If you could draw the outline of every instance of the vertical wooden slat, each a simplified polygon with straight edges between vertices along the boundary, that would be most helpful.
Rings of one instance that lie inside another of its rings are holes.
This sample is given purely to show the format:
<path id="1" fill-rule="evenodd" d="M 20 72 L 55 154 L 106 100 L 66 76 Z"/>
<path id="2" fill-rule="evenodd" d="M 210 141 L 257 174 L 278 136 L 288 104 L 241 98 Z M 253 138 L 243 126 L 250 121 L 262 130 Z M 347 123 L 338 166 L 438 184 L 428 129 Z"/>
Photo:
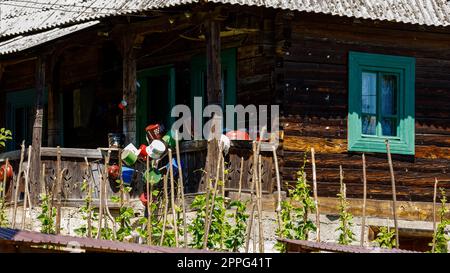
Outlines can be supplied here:
<path id="1" fill-rule="evenodd" d="M 392 191 L 393 202 L 392 205 L 393 214 L 395 230 L 396 244 L 395 248 L 399 248 L 399 237 L 398 228 L 397 215 L 396 194 L 396 190 L 395 179 L 394 175 L 393 164 L 391 156 L 390 147 L 389 141 L 386 138 L 386 147 L 390 172 L 391 177 Z"/>
<path id="2" fill-rule="evenodd" d="M 365 236 L 365 227 L 366 213 L 366 209 L 367 189 L 367 183 L 366 168 L 366 164 L 365 155 L 363 152 L 362 156 L 363 168 L 363 202 L 362 215 L 361 232 L 360 245 L 363 246 L 364 246 Z"/>

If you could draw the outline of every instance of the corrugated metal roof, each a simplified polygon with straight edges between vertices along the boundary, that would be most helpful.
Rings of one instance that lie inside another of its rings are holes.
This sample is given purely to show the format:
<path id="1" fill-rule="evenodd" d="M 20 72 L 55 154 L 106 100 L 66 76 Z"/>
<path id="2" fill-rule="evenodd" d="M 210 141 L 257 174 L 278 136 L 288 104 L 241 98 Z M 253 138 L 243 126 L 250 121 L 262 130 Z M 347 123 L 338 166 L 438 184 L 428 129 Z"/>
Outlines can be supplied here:
<path id="1" fill-rule="evenodd" d="M 70 236 L 45 234 L 36 232 L 6 228 L 0 228 L 0 242 L 5 241 L 9 243 L 13 243 L 29 245 L 54 245 L 66 247 L 72 247 L 74 246 L 91 251 L 99 252 L 103 251 L 108 252 L 148 253 L 202 253 L 213 252 L 211 251 L 194 249 L 182 248 L 176 248 L 153 246 L 113 241 L 93 239 L 91 238 L 82 238 Z"/>
<path id="2" fill-rule="evenodd" d="M 83 23 L 63 28 L 57 28 L 35 34 L 30 35 L 26 36 L 19 36 L 9 40 L 0 43 L 0 55 L 4 55 L 20 51 L 34 47 L 39 45 L 56 39 L 61 37 L 78 31 L 90 27 L 99 23 L 99 21 L 91 21 L 89 22 Z"/>
<path id="3" fill-rule="evenodd" d="M 400 249 L 391 249 L 375 247 L 365 247 L 350 245 L 342 245 L 334 243 L 324 242 L 317 242 L 301 240 L 277 239 L 279 241 L 291 245 L 294 249 L 298 248 L 299 249 L 311 251 L 322 251 L 344 253 L 418 253 L 418 252 Z"/>
<path id="4" fill-rule="evenodd" d="M 32 31 L 36 31 L 55 27 L 61 25 L 80 22 L 118 15 L 135 14 L 145 11 L 186 4 L 198 3 L 203 0 L 6 0 L 0 2 L 1 13 L 0 30 L 0 36 L 16 35 Z M 377 20 L 384 20 L 407 23 L 435 26 L 450 26 L 450 7 L 446 0 L 321 0 L 209 0 L 209 2 L 243 5 L 248 5 L 327 14 Z"/>

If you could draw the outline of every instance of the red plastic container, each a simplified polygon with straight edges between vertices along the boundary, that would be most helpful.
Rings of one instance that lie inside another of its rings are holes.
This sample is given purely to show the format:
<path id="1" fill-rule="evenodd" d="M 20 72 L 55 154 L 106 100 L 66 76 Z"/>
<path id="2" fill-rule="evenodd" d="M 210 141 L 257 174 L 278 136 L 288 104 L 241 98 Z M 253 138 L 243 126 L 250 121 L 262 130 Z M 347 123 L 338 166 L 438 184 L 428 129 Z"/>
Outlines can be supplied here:
<path id="1" fill-rule="evenodd" d="M 108 167 L 108 174 L 109 178 L 114 179 L 118 179 L 120 175 L 120 170 L 118 165 L 113 165 Z"/>
<path id="2" fill-rule="evenodd" d="M 147 126 L 145 129 L 147 133 L 147 136 L 149 140 L 161 139 L 162 136 L 161 135 L 162 131 L 160 125 L 158 124 L 154 124 Z"/>
<path id="3" fill-rule="evenodd" d="M 6 167 L 6 164 L 3 164 L 0 169 L 0 183 L 4 181 L 5 170 L 6 168 L 6 177 L 7 181 L 11 180 L 13 177 L 13 169 L 11 164 L 8 164 L 8 167 Z"/>
<path id="4" fill-rule="evenodd" d="M 250 140 L 249 134 L 247 132 L 241 131 L 237 130 L 239 131 L 231 131 L 225 134 L 231 140 Z"/>

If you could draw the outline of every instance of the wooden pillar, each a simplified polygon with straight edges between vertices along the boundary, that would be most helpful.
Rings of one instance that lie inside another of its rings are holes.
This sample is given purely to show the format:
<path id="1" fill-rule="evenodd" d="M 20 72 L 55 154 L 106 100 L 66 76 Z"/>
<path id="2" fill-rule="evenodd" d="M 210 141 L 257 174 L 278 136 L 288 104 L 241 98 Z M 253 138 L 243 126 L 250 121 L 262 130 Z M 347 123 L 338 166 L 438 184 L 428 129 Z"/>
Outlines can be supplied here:
<path id="1" fill-rule="evenodd" d="M 222 91 L 221 90 L 221 50 L 220 27 L 220 22 L 216 21 L 212 19 L 208 19 L 205 25 L 206 26 L 206 30 L 207 56 L 207 98 L 208 104 L 221 104 Z"/>
<path id="2" fill-rule="evenodd" d="M 212 104 L 221 105 L 221 100 L 222 96 L 221 92 L 221 50 L 220 27 L 220 23 L 212 18 L 206 20 L 205 27 L 207 67 L 207 102 L 210 106 Z M 220 158 L 218 155 L 219 151 L 218 142 L 210 139 L 207 148 L 207 156 L 205 166 L 206 173 L 204 183 L 206 186 L 210 179 L 215 179 L 215 171 L 218 159 Z M 212 134 L 214 130 L 222 130 L 222 128 L 213 128 Z M 216 116 L 212 118 L 224 118 L 222 117 Z"/>
<path id="3" fill-rule="evenodd" d="M 60 140 L 60 132 L 58 124 L 59 119 L 58 115 L 59 97 L 58 86 L 57 84 L 59 72 L 57 71 L 60 69 L 55 69 L 55 62 L 56 62 L 55 58 L 51 58 L 49 65 L 48 86 L 48 147 L 55 147 L 61 145 Z"/>
<path id="4" fill-rule="evenodd" d="M 134 46 L 136 37 L 136 35 L 125 31 L 123 37 L 121 41 L 121 50 L 123 61 L 123 99 L 126 101 L 127 105 L 123 112 L 123 132 L 125 136 L 125 143 L 136 143 L 136 101 L 137 97 L 136 78 L 136 62 Z"/>
<path id="5" fill-rule="evenodd" d="M 40 153 L 42 141 L 43 115 L 43 99 L 45 84 L 45 72 L 46 64 L 44 56 L 39 56 L 36 60 L 36 69 L 35 73 L 36 79 L 36 107 L 34 123 L 33 127 L 31 160 L 30 163 L 30 177 L 31 181 L 30 186 L 30 196 L 32 204 L 35 205 L 38 203 L 40 190 L 40 180 L 41 160 Z"/>

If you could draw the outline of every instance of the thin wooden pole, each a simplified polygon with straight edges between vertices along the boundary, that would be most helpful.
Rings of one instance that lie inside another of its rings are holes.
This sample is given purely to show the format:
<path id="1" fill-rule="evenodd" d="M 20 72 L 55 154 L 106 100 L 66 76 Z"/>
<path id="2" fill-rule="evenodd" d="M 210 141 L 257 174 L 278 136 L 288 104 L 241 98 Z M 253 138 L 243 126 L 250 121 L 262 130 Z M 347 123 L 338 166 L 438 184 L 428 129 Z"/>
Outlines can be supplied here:
<path id="1" fill-rule="evenodd" d="M 61 160 L 61 153 L 60 146 L 57 146 L 57 168 L 56 193 L 57 201 L 56 210 L 57 208 L 56 215 L 56 226 L 55 231 L 56 229 L 56 234 L 60 234 L 61 218 L 61 193 L 62 181 Z"/>
<path id="2" fill-rule="evenodd" d="M 259 251 L 260 253 L 264 253 L 264 234 L 262 220 L 263 215 L 262 208 L 262 163 L 261 156 L 262 155 L 258 154 L 258 169 L 257 190 L 258 194 L 257 198 L 258 206 L 258 225 L 259 231 L 258 229 L 259 241 Z"/>
<path id="3" fill-rule="evenodd" d="M 21 153 L 20 157 L 19 168 L 17 176 L 13 189 L 15 190 L 13 199 L 14 201 L 14 206 L 12 220 L 12 228 L 15 229 L 16 223 L 16 218 L 18 203 L 18 195 L 20 183 L 22 172 L 22 168 L 24 158 L 25 148 L 25 141 L 22 141 L 21 148 Z"/>
<path id="4" fill-rule="evenodd" d="M 222 208 L 225 212 L 226 211 L 225 200 L 225 189 L 226 185 L 225 172 L 225 159 L 222 155 L 222 168 L 221 172 L 222 188 L 221 187 L 222 191 L 221 193 L 223 200 L 222 204 Z M 225 240 L 224 228 L 222 228 L 221 233 L 221 240 L 220 249 L 223 250 L 224 248 L 224 238 Z M 223 227 L 223 224 L 222 225 Z"/>
<path id="5" fill-rule="evenodd" d="M 147 204 L 147 243 L 148 245 L 152 245 L 152 209 L 151 200 L 153 199 L 151 195 L 152 195 L 152 190 L 150 190 L 150 183 L 149 179 L 150 167 L 150 163 L 149 156 L 147 156 L 146 159 L 146 184 Z"/>
<path id="6" fill-rule="evenodd" d="M 6 201 L 6 190 L 7 172 L 9 164 L 9 160 L 7 157 L 5 163 L 5 168 L 3 173 L 2 190 L 1 195 L 0 195 L 3 201 L 2 200 L 2 204 L 3 206 Z"/>
<path id="7" fill-rule="evenodd" d="M 171 189 L 171 203 L 172 211 L 173 225 L 175 236 L 175 241 L 176 247 L 179 247 L 178 234 L 177 216 L 175 208 L 175 206 L 176 208 L 174 191 L 175 191 L 173 170 L 172 157 L 172 150 L 168 148 L 169 164 L 170 177 Z"/>
<path id="8" fill-rule="evenodd" d="M 164 203 L 163 222 L 162 231 L 161 235 L 160 244 L 162 247 L 164 240 L 166 227 L 168 210 L 168 191 L 167 187 L 168 179 L 167 173 L 163 178 L 163 183 L 164 199 Z"/>
<path id="9" fill-rule="evenodd" d="M 252 182 L 250 188 L 250 194 L 251 192 L 250 200 L 252 207 L 251 212 L 249 216 L 249 225 L 247 225 L 246 238 L 245 252 L 248 253 L 251 234 L 253 227 L 254 216 L 256 204 L 256 201 L 255 192 L 257 176 L 256 171 L 257 160 L 255 160 L 255 155 L 257 152 L 257 144 L 254 140 L 252 144 L 253 158 L 252 178 Z"/>
<path id="10" fill-rule="evenodd" d="M 24 230 L 25 228 L 26 215 L 27 199 L 29 200 L 29 189 L 28 191 L 29 183 L 29 178 L 30 164 L 32 149 L 31 144 L 28 148 L 28 152 L 27 165 L 25 175 L 25 180 L 24 199 L 23 209 L 22 218 L 22 224 L 21 229 Z M 31 210 L 31 204 L 29 201 L 30 207 L 30 212 Z"/>
<path id="11" fill-rule="evenodd" d="M 244 159 L 245 158 L 241 157 L 240 168 L 240 174 L 238 188 L 238 200 L 242 199 L 241 198 L 242 187 L 243 171 L 244 163 Z"/>
<path id="12" fill-rule="evenodd" d="M 364 246 L 365 240 L 365 227 L 366 215 L 366 211 L 367 187 L 367 183 L 366 166 L 366 162 L 365 155 L 363 152 L 362 156 L 363 172 L 363 204 L 362 213 L 361 232 L 360 245 L 363 246 Z"/>
<path id="13" fill-rule="evenodd" d="M 438 181 L 436 177 L 435 180 L 434 187 L 433 204 L 433 234 L 432 251 L 430 252 L 434 253 L 435 252 L 436 240 L 436 234 L 437 230 L 436 225 L 436 205 L 437 193 L 437 189 Z"/>
<path id="14" fill-rule="evenodd" d="M 3 174 L 2 188 L 1 195 L 1 202 L 0 213 L 3 213 L 5 207 L 6 201 L 6 187 L 7 175 L 9 163 L 9 159 L 7 158 L 6 157 L 5 168 Z M 4 215 L 6 216 L 6 212 Z M 2 224 L 0 221 L 0 225 Z"/>
<path id="15" fill-rule="evenodd" d="M 6 201 L 6 190 L 7 172 L 9 164 L 9 160 L 10 159 L 6 158 L 5 165 L 3 180 L 2 187 L 1 197 L 3 201 L 2 200 L 2 205 L 3 207 Z M 2 207 L 1 209 L 3 209 Z"/>
<path id="16" fill-rule="evenodd" d="M 320 218 L 319 203 L 318 199 L 317 182 L 316 167 L 315 156 L 315 152 L 314 148 L 311 148 L 311 152 L 313 179 L 313 192 L 315 204 L 316 224 L 317 231 L 316 232 L 316 241 L 320 243 Z"/>
<path id="17" fill-rule="evenodd" d="M 249 249 L 250 238 L 251 236 L 253 223 L 254 221 L 254 213 L 256 205 L 254 202 L 250 204 L 252 207 L 251 212 L 249 216 L 249 222 L 247 226 L 245 244 L 245 253 L 248 253 Z"/>
<path id="18" fill-rule="evenodd" d="M 188 243 L 187 230 L 186 209 L 184 191 L 184 187 L 183 174 L 180 156 L 179 140 L 179 136 L 178 131 L 175 132 L 176 152 L 177 162 L 178 168 L 178 172 L 179 182 L 181 190 L 180 192 L 181 194 L 181 198 L 183 218 L 183 226 L 184 242 L 184 246 L 186 249 Z"/>
<path id="19" fill-rule="evenodd" d="M 221 162 L 223 159 L 223 157 L 221 149 L 219 147 L 219 155 L 217 163 L 216 175 L 216 179 L 212 195 L 210 210 L 206 212 L 205 217 L 205 231 L 204 235 L 203 248 L 206 249 L 207 245 L 212 218 L 212 215 L 215 208 L 215 200 L 217 192 L 219 181 L 219 174 Z"/>
<path id="20" fill-rule="evenodd" d="M 48 194 L 48 192 L 47 187 L 45 181 L 45 175 L 46 175 L 45 171 L 46 167 L 45 163 L 42 164 L 41 177 L 41 183 L 40 181 L 41 187 L 41 194 L 49 195 Z"/>
<path id="21" fill-rule="evenodd" d="M 109 218 L 112 223 L 113 239 L 114 240 L 118 239 L 117 238 L 116 227 L 116 223 L 114 218 L 111 213 L 109 209 L 108 198 L 104 198 L 105 206 L 104 204 L 106 219 L 104 219 L 105 221 L 105 227 L 107 224 L 107 218 Z M 108 183 L 104 183 L 104 196 L 106 196 L 106 184 Z"/>
<path id="22" fill-rule="evenodd" d="M 277 185 L 277 205 L 276 209 L 277 217 L 277 222 L 279 231 L 281 231 L 281 206 L 281 181 L 279 172 L 279 168 L 276 147 L 274 146 L 273 145 L 272 149 L 274 161 L 276 175 Z"/>
<path id="23" fill-rule="evenodd" d="M 99 212 L 99 217 L 97 235 L 97 239 L 101 239 L 101 232 L 104 214 L 105 206 L 105 201 L 106 195 L 105 188 L 106 182 L 108 178 L 108 168 L 110 157 L 111 152 L 112 151 L 108 150 L 105 160 L 104 168 L 100 181 L 100 187 L 99 192 L 100 190 L 99 199 L 100 197 Z M 105 222 L 106 224 L 106 219 Z"/>
<path id="24" fill-rule="evenodd" d="M 87 203 L 88 209 L 87 228 L 87 234 L 88 238 L 92 238 L 92 210 L 92 182 L 93 178 L 90 165 L 88 160 L 87 157 L 84 157 L 84 158 L 86 165 L 88 177 L 88 191 L 87 195 L 88 201 L 88 205 Z"/>
<path id="25" fill-rule="evenodd" d="M 395 229 L 396 241 L 396 248 L 399 248 L 399 240 L 398 227 L 397 216 L 396 207 L 397 209 L 396 202 L 396 190 L 394 173 L 392 160 L 391 156 L 389 140 L 386 139 L 386 145 L 388 160 L 390 171 L 392 187 L 393 203 L 392 202 L 393 208 L 393 213 Z"/>

